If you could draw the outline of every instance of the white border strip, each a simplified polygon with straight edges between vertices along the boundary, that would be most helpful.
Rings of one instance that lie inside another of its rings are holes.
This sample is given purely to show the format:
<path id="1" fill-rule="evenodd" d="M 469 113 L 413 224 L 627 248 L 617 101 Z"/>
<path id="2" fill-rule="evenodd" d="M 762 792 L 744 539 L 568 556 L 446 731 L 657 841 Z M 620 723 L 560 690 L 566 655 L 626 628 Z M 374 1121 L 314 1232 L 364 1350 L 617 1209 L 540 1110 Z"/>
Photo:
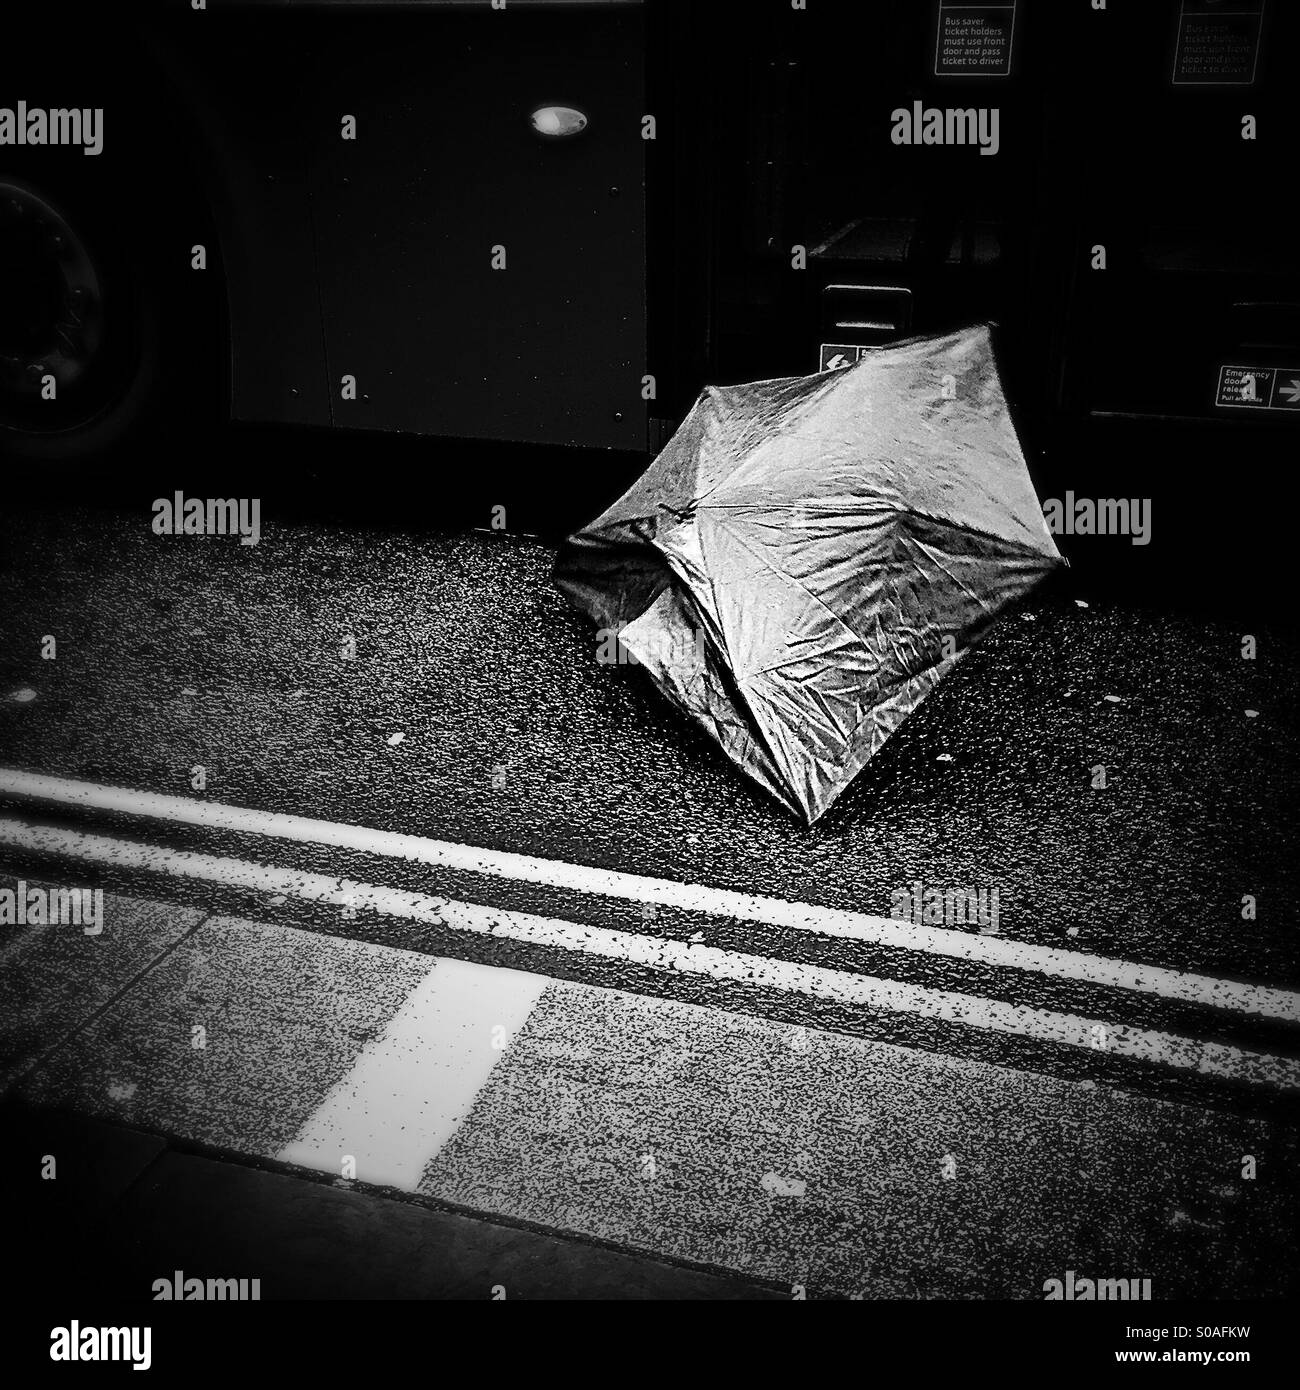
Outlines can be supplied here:
<path id="1" fill-rule="evenodd" d="M 880 1011 L 909 1014 L 1034 1040 L 1094 1050 L 1171 1068 L 1288 1090 L 1300 1090 L 1300 1062 L 1157 1032 L 842 971 L 493 908 L 286 868 L 169 849 L 10 820 L 0 820 L 0 845 L 146 871 L 376 913 L 456 930 L 629 962 L 659 970 L 690 973 Z"/>
<path id="2" fill-rule="evenodd" d="M 1152 993 L 1164 998 L 1300 1024 L 1300 995 L 1293 991 L 1221 979 L 1006 939 L 926 926 L 860 913 L 694 884 L 682 883 L 409 835 L 0 768 L 0 794 L 83 808 L 153 818 L 214 829 L 342 848 L 417 863 L 616 899 L 662 906 L 964 960 L 986 966 L 1024 970 L 1089 985 Z"/>

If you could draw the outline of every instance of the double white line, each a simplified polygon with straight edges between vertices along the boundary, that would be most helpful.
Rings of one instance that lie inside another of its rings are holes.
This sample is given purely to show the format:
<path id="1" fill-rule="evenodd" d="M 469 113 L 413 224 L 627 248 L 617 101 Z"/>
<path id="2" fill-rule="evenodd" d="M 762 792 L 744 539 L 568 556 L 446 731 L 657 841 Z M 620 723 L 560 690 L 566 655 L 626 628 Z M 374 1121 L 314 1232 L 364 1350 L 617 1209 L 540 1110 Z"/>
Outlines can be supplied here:
<path id="1" fill-rule="evenodd" d="M 910 1014 L 1034 1040 L 1095 1050 L 1190 1072 L 1300 1090 L 1300 1062 L 1154 1031 L 860 974 L 489 907 L 250 861 L 187 852 L 9 819 L 0 821 L 0 845 L 351 909 L 673 971 L 701 975 L 882 1011 Z M 1213 978 L 998 938 L 950 932 L 863 914 L 525 856 L 426 838 L 16 771 L 0 770 L 0 796 L 324 846 L 624 901 L 646 903 L 1029 972 L 1060 980 L 1127 990 L 1271 1020 L 1300 1023 L 1300 995 L 1292 991 Z"/>

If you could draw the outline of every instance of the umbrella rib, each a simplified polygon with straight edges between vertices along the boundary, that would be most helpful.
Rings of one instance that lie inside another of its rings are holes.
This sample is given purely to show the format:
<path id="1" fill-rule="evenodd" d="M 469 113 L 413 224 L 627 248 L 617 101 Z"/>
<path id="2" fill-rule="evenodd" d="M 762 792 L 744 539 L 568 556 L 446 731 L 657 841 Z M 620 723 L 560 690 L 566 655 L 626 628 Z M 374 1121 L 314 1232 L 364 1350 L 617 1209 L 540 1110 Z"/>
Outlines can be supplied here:
<path id="1" fill-rule="evenodd" d="M 895 509 L 900 513 L 945 526 L 960 533 L 981 539 L 995 542 L 1013 549 L 1026 556 L 1037 557 L 1049 563 L 1062 560 L 1058 553 L 1055 559 L 1025 542 L 1017 540 L 943 517 L 928 513 L 911 506 L 901 506 Z"/>
<path id="2" fill-rule="evenodd" d="M 907 505 L 886 502 L 872 506 L 873 499 L 863 499 L 854 505 L 857 513 L 889 512 L 913 517 L 947 527 L 962 534 L 1003 545 L 1027 557 L 1037 557 L 1048 563 L 1060 561 L 1063 557 L 1047 555 L 1026 542 L 1007 537 L 999 533 L 985 530 Z M 761 510 L 766 505 L 759 501 L 731 503 L 709 502 L 708 510 L 718 512 Z M 799 503 L 787 503 L 783 509 L 792 511 L 798 509 Z M 770 511 L 772 504 L 766 504 Z"/>

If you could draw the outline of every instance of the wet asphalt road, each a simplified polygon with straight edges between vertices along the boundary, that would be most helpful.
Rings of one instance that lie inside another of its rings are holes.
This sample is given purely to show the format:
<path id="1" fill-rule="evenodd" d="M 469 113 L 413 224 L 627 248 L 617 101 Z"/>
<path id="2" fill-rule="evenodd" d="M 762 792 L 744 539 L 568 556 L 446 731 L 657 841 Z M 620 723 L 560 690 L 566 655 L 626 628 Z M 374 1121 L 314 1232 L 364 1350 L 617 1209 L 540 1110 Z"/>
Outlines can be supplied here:
<path id="1" fill-rule="evenodd" d="M 1070 578 L 1002 623 L 893 738 L 821 823 L 808 830 L 753 786 L 655 693 L 640 670 L 599 665 L 594 633 L 550 585 L 551 546 L 531 538 L 471 531 L 443 534 L 264 520 L 261 543 L 152 535 L 148 513 L 12 511 L 0 518 L 0 765 L 186 796 L 192 767 L 206 767 L 208 799 L 888 915 L 892 890 L 911 884 L 998 888 L 1003 936 L 1219 975 L 1291 983 L 1300 981 L 1300 898 L 1290 841 L 1300 781 L 1295 715 L 1300 658 L 1294 635 L 1251 624 L 1259 655 L 1242 659 L 1242 633 L 1225 621 L 1156 614 L 1109 599 L 1077 603 Z M 844 943 L 823 942 L 817 961 L 835 965 Z M 1258 898 L 1258 921 L 1242 921 L 1242 895 Z M 57 659 L 40 658 L 45 635 L 57 637 Z M 1092 788 L 1096 765 L 1107 767 L 1107 788 Z"/>

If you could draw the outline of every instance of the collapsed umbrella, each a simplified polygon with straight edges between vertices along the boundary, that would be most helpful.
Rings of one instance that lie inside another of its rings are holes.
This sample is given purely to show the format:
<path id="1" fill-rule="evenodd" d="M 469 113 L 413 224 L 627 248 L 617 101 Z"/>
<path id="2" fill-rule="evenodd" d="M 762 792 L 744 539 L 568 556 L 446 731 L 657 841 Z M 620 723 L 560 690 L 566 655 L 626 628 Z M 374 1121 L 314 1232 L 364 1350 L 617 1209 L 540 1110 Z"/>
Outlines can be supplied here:
<path id="1" fill-rule="evenodd" d="M 816 375 L 705 389 L 667 446 L 622 498 L 565 542 L 557 561 L 555 582 L 647 671 L 663 691 L 709 732 L 738 766 L 810 824 L 821 816 L 896 728 L 1004 609 L 1063 562 L 1045 523 L 998 377 L 987 327 L 872 349 L 851 367 Z"/>

